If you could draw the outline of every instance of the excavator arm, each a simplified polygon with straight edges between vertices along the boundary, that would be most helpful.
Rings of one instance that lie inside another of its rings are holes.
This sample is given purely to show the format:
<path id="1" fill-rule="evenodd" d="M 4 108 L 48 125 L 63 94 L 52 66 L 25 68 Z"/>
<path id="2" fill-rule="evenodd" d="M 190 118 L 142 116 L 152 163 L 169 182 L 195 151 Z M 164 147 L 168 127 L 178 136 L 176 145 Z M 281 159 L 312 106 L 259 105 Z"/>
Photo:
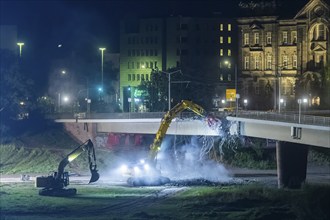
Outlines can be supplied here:
<path id="1" fill-rule="evenodd" d="M 165 114 L 162 119 L 161 122 L 160 126 L 156 134 L 156 136 L 153 142 L 150 147 L 149 160 L 150 162 L 155 164 L 156 162 L 155 160 L 158 152 L 159 152 L 161 145 L 161 144 L 172 121 L 178 114 L 187 109 L 191 110 L 192 111 L 198 115 L 204 117 L 206 117 L 206 113 L 204 109 L 200 106 L 199 105 L 187 100 L 182 100 L 181 102 L 176 105 Z"/>
<path id="2" fill-rule="evenodd" d="M 69 185 L 69 173 L 64 171 L 66 166 L 84 152 L 87 152 L 88 155 L 89 167 L 91 174 L 91 178 L 89 183 L 96 182 L 99 178 L 99 174 L 97 171 L 96 158 L 94 146 L 90 139 L 84 143 L 80 145 L 71 152 L 64 158 L 60 161 L 57 172 L 53 172 L 52 175 L 46 176 L 37 177 L 35 183 L 36 187 L 45 187 L 39 191 L 39 195 L 54 196 L 71 196 L 76 194 L 76 189 L 65 189 L 66 186 Z"/>

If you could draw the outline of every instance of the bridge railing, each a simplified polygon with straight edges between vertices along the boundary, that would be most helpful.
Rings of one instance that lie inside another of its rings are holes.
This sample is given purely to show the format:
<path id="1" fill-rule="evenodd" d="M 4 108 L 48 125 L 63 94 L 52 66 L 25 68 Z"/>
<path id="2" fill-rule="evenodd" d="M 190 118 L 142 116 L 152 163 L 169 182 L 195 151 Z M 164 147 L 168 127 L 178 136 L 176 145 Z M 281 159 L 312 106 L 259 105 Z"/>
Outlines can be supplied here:
<path id="1" fill-rule="evenodd" d="M 147 112 L 143 113 L 137 112 L 132 112 L 130 113 L 100 113 L 82 114 L 78 115 L 78 114 L 69 113 L 55 114 L 48 117 L 50 119 L 133 119 L 162 118 L 166 112 Z M 281 114 L 272 112 L 256 111 L 238 111 L 238 117 L 247 118 L 257 119 L 261 120 L 278 121 L 292 123 L 299 123 L 299 115 L 294 113 L 285 113 Z M 315 125 L 324 126 L 330 127 L 330 117 L 316 116 L 300 114 L 300 123 L 303 124 Z M 177 115 L 178 118 L 192 118 L 199 116 L 192 112 L 183 112 Z M 214 112 L 213 115 L 220 118 L 228 116 L 235 116 L 234 112 Z"/>
<path id="2" fill-rule="evenodd" d="M 316 125 L 330 127 L 330 117 L 316 116 L 308 115 L 300 114 L 302 115 L 292 113 L 288 114 L 287 113 L 283 114 L 275 113 L 271 112 L 251 111 L 239 111 L 237 116 L 239 117 L 246 118 L 252 118 L 256 119 L 274 121 L 278 121 L 292 123 L 299 123 L 303 124 Z"/>

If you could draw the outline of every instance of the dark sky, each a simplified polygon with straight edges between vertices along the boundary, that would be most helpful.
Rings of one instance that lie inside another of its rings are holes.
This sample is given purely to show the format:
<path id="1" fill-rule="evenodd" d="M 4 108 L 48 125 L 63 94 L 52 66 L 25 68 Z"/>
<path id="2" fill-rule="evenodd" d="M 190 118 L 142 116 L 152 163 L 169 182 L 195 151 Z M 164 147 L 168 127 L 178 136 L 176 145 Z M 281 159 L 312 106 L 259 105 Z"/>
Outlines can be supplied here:
<path id="1" fill-rule="evenodd" d="M 120 19 L 131 17 L 160 17 L 168 15 L 199 16 L 211 16 L 215 11 L 219 15 L 226 17 L 244 16 L 243 12 L 238 10 L 239 3 L 262 2 L 274 2 L 281 7 L 281 12 L 287 11 L 295 14 L 309 0 L 166 0 L 88 0 L 44 0 L 40 1 L 24 0 L 0 0 L 0 24 L 6 24 L 17 25 L 18 29 L 18 40 L 25 42 L 24 53 L 31 58 L 31 63 L 36 70 L 35 75 L 47 75 L 50 61 L 55 57 L 64 54 L 75 54 L 86 59 L 98 59 L 99 53 L 98 48 L 102 46 L 107 48 L 107 52 L 119 52 L 119 25 Z M 63 44 L 60 49 L 56 46 Z M 262 14 L 267 10 L 260 10 Z"/>

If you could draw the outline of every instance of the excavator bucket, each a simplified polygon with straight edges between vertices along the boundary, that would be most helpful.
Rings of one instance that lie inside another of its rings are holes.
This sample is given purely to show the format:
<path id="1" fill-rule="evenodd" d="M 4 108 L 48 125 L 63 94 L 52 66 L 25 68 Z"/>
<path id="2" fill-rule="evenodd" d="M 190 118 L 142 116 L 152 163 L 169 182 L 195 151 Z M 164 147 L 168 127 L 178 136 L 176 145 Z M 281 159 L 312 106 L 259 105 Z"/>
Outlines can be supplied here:
<path id="1" fill-rule="evenodd" d="M 97 171 L 98 170 L 91 170 L 91 178 L 89 182 L 90 183 L 95 182 L 99 179 L 100 175 L 99 174 Z"/>

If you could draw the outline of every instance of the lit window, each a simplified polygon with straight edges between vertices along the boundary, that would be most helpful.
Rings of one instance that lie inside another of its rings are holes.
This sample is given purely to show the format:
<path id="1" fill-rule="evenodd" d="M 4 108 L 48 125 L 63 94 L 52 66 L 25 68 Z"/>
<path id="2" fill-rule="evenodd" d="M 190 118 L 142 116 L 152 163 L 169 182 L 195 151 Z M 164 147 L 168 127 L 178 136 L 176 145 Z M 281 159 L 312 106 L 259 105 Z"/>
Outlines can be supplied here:
<path id="1" fill-rule="evenodd" d="M 232 50 L 228 49 L 228 56 L 231 56 L 231 51 Z"/>
<path id="2" fill-rule="evenodd" d="M 220 31 L 223 31 L 223 24 L 220 24 Z"/>
<path id="3" fill-rule="evenodd" d="M 244 45 L 249 45 L 249 33 L 244 33 Z"/>
<path id="4" fill-rule="evenodd" d="M 297 55 L 295 55 L 297 54 L 293 55 L 293 68 L 296 69 L 297 69 Z"/>
<path id="5" fill-rule="evenodd" d="M 254 42 L 257 46 L 259 43 L 259 33 L 254 33 Z"/>
<path id="6" fill-rule="evenodd" d="M 228 44 L 231 44 L 231 37 L 228 37 Z"/>
<path id="7" fill-rule="evenodd" d="M 231 24 L 228 24 L 228 31 L 231 31 Z"/>
<path id="8" fill-rule="evenodd" d="M 285 55 L 283 57 L 283 62 L 282 66 L 283 64 L 283 69 L 287 69 L 288 67 L 288 57 L 289 56 Z"/>
<path id="9" fill-rule="evenodd" d="M 287 32 L 283 32 L 283 42 L 284 44 L 288 43 L 288 33 Z"/>
<path id="10" fill-rule="evenodd" d="M 223 56 L 223 49 L 220 49 L 220 56 Z"/>
<path id="11" fill-rule="evenodd" d="M 272 57 L 273 56 L 269 55 L 267 57 L 267 65 L 266 63 L 267 67 L 267 70 L 271 70 L 272 68 Z"/>
<path id="12" fill-rule="evenodd" d="M 294 31 L 291 33 L 292 43 L 295 44 L 297 43 L 297 33 L 298 32 Z"/>
<path id="13" fill-rule="evenodd" d="M 220 36 L 220 44 L 223 44 L 223 38 L 224 37 Z"/>
<path id="14" fill-rule="evenodd" d="M 267 32 L 267 41 L 266 39 L 267 43 L 266 41 L 267 45 L 271 45 L 272 43 L 272 33 L 271 32 Z"/>
<path id="15" fill-rule="evenodd" d="M 250 57 L 246 56 L 244 58 L 244 69 L 247 70 L 249 69 L 249 58 Z"/>
<path id="16" fill-rule="evenodd" d="M 255 58 L 255 69 L 258 70 L 260 69 L 260 58 L 261 57 L 257 56 Z"/>

